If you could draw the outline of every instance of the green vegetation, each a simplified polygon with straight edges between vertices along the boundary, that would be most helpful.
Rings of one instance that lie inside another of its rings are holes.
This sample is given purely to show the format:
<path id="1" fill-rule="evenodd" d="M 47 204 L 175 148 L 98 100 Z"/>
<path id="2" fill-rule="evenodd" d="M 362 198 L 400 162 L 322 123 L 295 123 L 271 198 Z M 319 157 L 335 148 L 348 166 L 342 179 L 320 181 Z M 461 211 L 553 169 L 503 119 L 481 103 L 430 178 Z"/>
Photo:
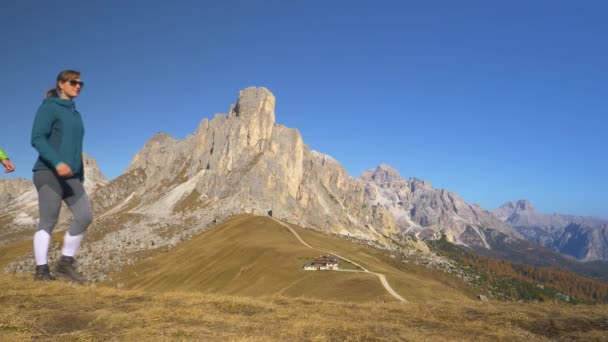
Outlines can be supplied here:
<path id="1" fill-rule="evenodd" d="M 584 262 L 580 262 L 567 257 L 547 248 L 539 246 L 524 240 L 504 239 L 505 235 L 499 234 L 493 237 L 488 233 L 489 243 L 492 245 L 492 249 L 478 248 L 474 249 L 476 253 L 496 259 L 508 260 L 517 263 L 548 269 L 553 269 L 578 274 L 584 277 L 600 280 L 608 283 L 608 262 L 604 261 Z"/>
<path id="2" fill-rule="evenodd" d="M 597 280 L 586 278 L 570 272 L 553 269 L 536 267 L 494 258 L 477 254 L 468 249 L 453 244 L 443 238 L 429 243 L 434 251 L 460 264 L 467 275 L 473 279 L 473 283 L 489 292 L 496 297 L 511 300 L 541 301 L 556 300 L 574 303 L 581 302 L 608 302 L 608 284 Z"/>

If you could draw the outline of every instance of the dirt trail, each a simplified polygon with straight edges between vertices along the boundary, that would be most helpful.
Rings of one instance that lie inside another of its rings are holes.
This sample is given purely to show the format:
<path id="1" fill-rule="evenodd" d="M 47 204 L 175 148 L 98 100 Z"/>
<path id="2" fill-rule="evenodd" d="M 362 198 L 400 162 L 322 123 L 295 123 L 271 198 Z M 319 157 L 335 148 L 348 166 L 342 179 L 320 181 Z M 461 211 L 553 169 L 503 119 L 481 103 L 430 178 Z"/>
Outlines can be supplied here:
<path id="1" fill-rule="evenodd" d="M 380 273 L 371 272 L 361 265 L 349 259 L 338 254 L 333 251 L 313 247 L 304 241 L 295 230 L 285 223 L 275 218 L 271 218 L 275 221 L 290 230 L 302 244 L 309 248 L 318 250 L 327 253 L 334 255 L 339 258 L 345 260 L 358 267 L 363 271 L 350 271 L 367 273 L 377 275 L 385 289 L 390 293 L 393 297 L 402 302 L 409 302 L 401 296 L 395 291 L 391 287 L 388 282 L 385 275 Z"/>

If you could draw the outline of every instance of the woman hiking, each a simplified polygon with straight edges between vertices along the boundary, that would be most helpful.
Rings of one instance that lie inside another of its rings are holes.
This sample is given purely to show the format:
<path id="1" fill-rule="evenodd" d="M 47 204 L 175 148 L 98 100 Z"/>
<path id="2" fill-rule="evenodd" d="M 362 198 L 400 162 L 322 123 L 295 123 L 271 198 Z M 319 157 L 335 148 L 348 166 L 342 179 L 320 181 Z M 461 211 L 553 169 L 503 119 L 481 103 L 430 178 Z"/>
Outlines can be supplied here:
<path id="1" fill-rule="evenodd" d="M 0 162 L 5 168 L 5 173 L 9 173 L 14 171 L 16 169 L 15 168 L 13 164 L 10 160 L 7 154 L 1 149 L 0 150 Z"/>
<path id="2" fill-rule="evenodd" d="M 62 202 L 66 203 L 75 219 L 65 234 L 60 258 L 55 266 L 55 274 L 70 281 L 81 283 L 87 282 L 85 277 L 77 271 L 74 258 L 83 238 L 85 231 L 92 221 L 93 215 L 89 199 L 83 187 L 84 169 L 82 158 L 82 148 L 84 132 L 83 122 L 80 114 L 76 109 L 74 100 L 80 93 L 84 85 L 80 77 L 80 71 L 64 70 L 57 77 L 55 86 L 47 91 L 44 99 L 36 114 L 32 129 L 31 144 L 38 151 L 39 156 L 33 168 L 33 178 L 38 194 L 40 220 L 33 241 L 36 266 L 34 280 L 41 281 L 55 280 L 55 276 L 50 271 L 47 260 L 52 231 L 58 220 Z"/>

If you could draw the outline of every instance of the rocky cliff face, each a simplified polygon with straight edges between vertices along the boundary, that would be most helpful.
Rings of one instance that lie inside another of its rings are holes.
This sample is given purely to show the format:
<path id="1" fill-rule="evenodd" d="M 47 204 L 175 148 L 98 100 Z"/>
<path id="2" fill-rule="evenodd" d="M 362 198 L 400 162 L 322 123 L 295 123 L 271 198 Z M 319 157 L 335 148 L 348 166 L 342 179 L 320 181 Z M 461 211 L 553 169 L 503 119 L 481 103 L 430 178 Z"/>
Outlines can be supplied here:
<path id="1" fill-rule="evenodd" d="M 370 205 L 377 205 L 391 212 L 395 218 L 397 226 L 400 232 L 413 235 L 423 239 L 438 239 L 444 234 L 449 241 L 473 247 L 492 248 L 489 234 L 495 234 L 500 233 L 507 237 L 516 238 L 522 238 L 517 232 L 507 224 L 497 219 L 489 212 L 476 205 L 469 205 L 455 193 L 440 189 L 434 189 L 428 182 L 417 179 L 403 179 L 396 170 L 387 165 L 380 165 L 375 169 L 367 170 L 360 176 L 360 180 L 365 184 L 365 193 Z"/>
<path id="2" fill-rule="evenodd" d="M 84 186 L 88 194 L 93 194 L 95 191 L 109 183 L 109 181 L 103 174 L 96 160 L 87 156 L 86 154 L 83 154 L 83 161 L 85 173 L 85 177 Z"/>
<path id="3" fill-rule="evenodd" d="M 542 246 L 550 248 L 558 252 L 572 256 L 582 261 L 608 260 L 608 221 L 593 217 L 557 214 L 543 214 L 538 212 L 528 200 L 520 200 L 515 202 L 509 202 L 497 209 L 493 210 L 494 215 L 501 220 L 507 222 L 513 226 L 529 241 Z"/>
<path id="4" fill-rule="evenodd" d="M 101 207 L 108 208 L 129 197 L 138 203 L 130 212 L 156 217 L 170 215 L 180 212 L 181 216 L 216 216 L 221 217 L 248 212 L 267 214 L 305 226 L 310 226 L 338 233 L 358 235 L 363 238 L 375 239 L 395 232 L 395 226 L 382 210 L 375 209 L 367 204 L 360 183 L 349 176 L 339 163 L 330 157 L 311 150 L 304 143 L 298 131 L 275 123 L 275 98 L 266 88 L 248 88 L 240 92 L 237 102 L 227 114 L 218 114 L 211 120 L 203 119 L 195 133 L 180 141 L 162 132 L 149 140 L 127 168 L 125 178 L 133 179 L 131 187 L 112 183 L 95 197 Z M 213 206 L 216 210 L 199 213 L 195 210 L 181 211 L 186 204 L 195 207 Z M 113 196 L 118 192 L 125 192 L 120 196 Z M 123 191 L 126 187 L 132 191 Z"/>

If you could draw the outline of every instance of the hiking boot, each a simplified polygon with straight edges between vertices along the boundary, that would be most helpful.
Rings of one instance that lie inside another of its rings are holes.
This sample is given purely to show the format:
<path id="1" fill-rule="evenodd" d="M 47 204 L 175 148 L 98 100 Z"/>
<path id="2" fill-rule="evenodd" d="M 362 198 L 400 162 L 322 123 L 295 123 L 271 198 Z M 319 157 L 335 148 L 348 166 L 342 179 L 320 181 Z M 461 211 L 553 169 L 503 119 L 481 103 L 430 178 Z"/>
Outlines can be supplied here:
<path id="1" fill-rule="evenodd" d="M 47 264 L 42 265 L 36 266 L 35 273 L 33 277 L 34 281 L 52 281 L 56 279 L 50 272 L 50 270 Z"/>
<path id="2" fill-rule="evenodd" d="M 82 274 L 78 272 L 75 265 L 76 261 L 73 257 L 64 256 L 62 255 L 60 259 L 57 263 L 55 270 L 56 275 L 61 277 L 67 280 L 72 281 L 79 283 L 85 283 L 87 280 Z"/>

